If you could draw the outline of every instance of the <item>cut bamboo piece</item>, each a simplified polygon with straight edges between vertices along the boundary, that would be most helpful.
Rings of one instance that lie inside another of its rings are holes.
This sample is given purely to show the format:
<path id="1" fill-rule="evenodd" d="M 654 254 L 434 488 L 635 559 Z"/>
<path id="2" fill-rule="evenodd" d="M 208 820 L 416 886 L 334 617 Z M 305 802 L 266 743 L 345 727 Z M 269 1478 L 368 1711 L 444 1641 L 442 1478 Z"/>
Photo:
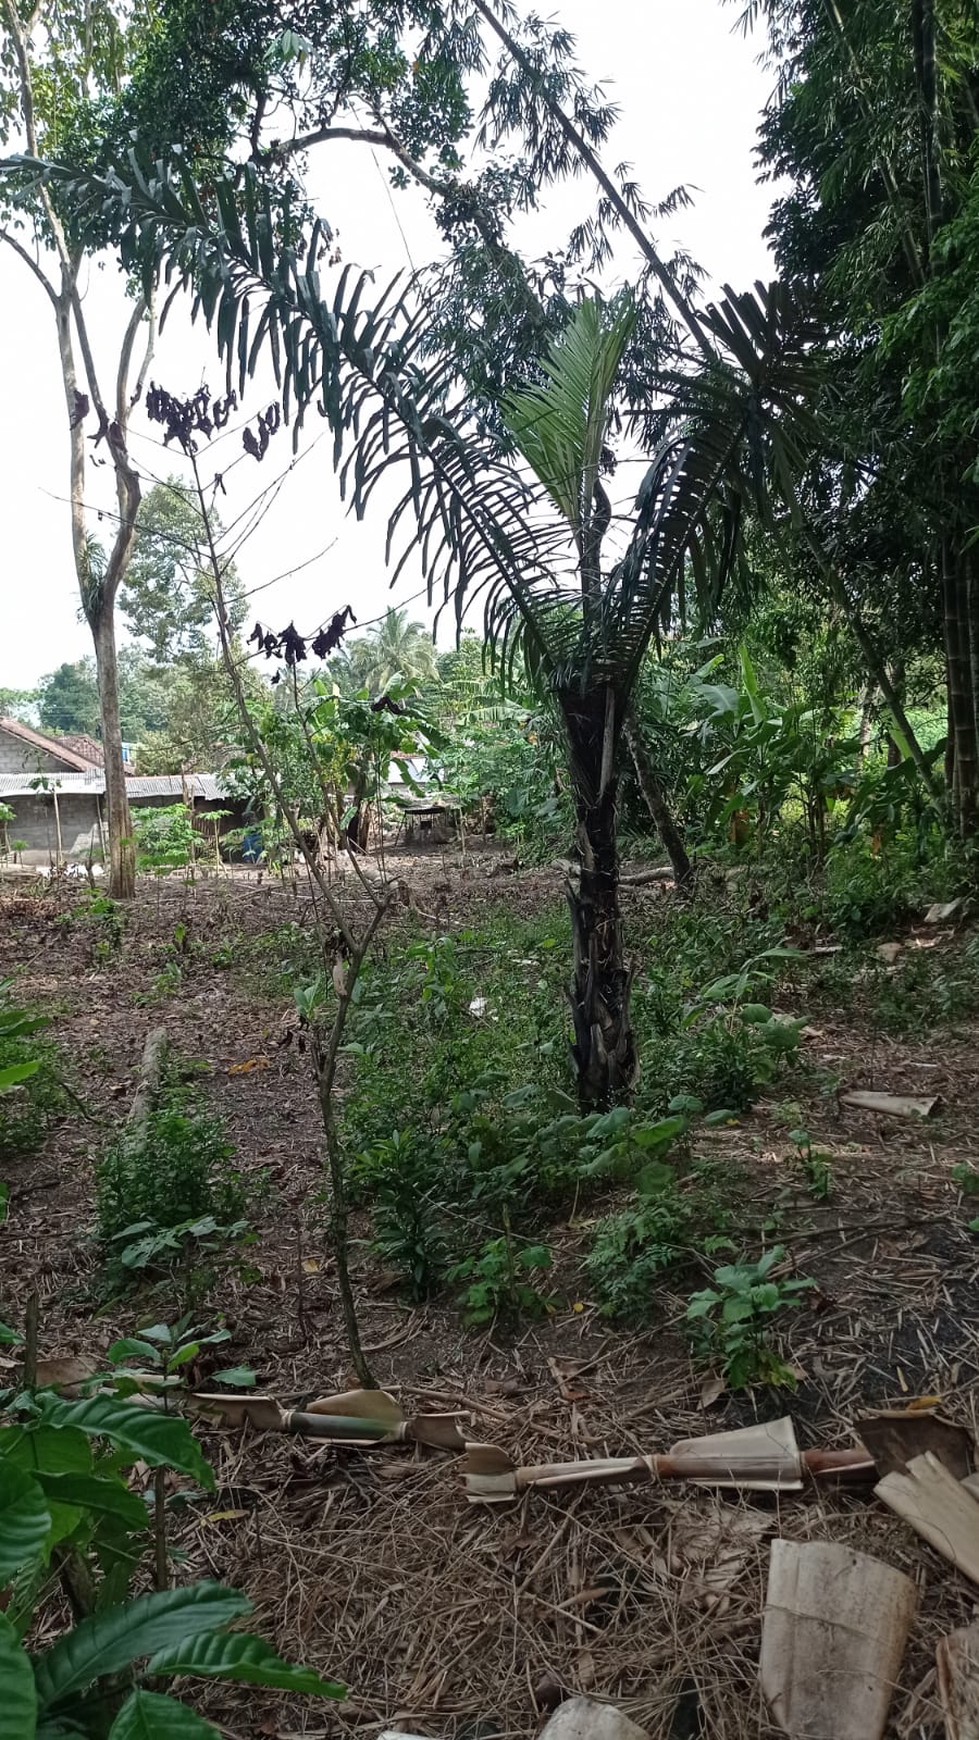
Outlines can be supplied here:
<path id="1" fill-rule="evenodd" d="M 774 1720 L 790 1740 L 881 1740 L 917 1602 L 916 1588 L 908 1577 L 877 1560 L 836 1543 L 797 1543 L 779 1540 L 772 1544 L 760 1657 L 760 1682 Z"/>
<path id="2" fill-rule="evenodd" d="M 843 1475 L 874 1476 L 874 1465 L 865 1450 L 799 1452 L 791 1419 L 787 1418 L 770 1424 L 681 1441 L 667 1454 L 576 1461 L 518 1467 L 507 1454 L 496 1446 L 469 1444 L 463 1466 L 467 1496 L 473 1502 L 507 1502 L 532 1486 L 551 1488 L 586 1485 L 635 1484 L 665 1480 L 686 1480 L 709 1487 L 728 1486 L 743 1490 L 799 1491 L 805 1475 L 820 1479 Z"/>
<path id="3" fill-rule="evenodd" d="M 467 1446 L 462 1427 L 469 1417 L 464 1414 L 420 1414 L 406 1419 L 397 1400 L 384 1391 L 356 1391 L 314 1401 L 306 1410 L 284 1409 L 273 1396 L 261 1395 L 196 1393 L 187 1399 L 189 1410 L 230 1426 L 251 1425 L 255 1430 L 284 1432 L 362 1446 L 380 1443 L 415 1442 L 438 1448 L 461 1451 Z M 358 1407 L 369 1411 L 358 1415 Z"/>
<path id="4" fill-rule="evenodd" d="M 842 1105 L 894 1117 L 917 1117 L 928 1118 L 933 1114 L 939 1103 L 939 1097 L 923 1098 L 860 1090 L 854 1090 L 840 1096 Z"/>
<path id="5" fill-rule="evenodd" d="M 929 1452 L 911 1460 L 905 1474 L 894 1472 L 887 1475 L 874 1489 L 877 1496 L 908 1523 L 942 1555 L 975 1583 L 979 1584 L 979 1504 L 962 1483 L 947 1470 L 934 1454 Z"/>
<path id="6" fill-rule="evenodd" d="M 734 1485 L 743 1490 L 801 1490 L 803 1486 L 803 1465 L 792 1419 L 787 1416 L 773 1422 L 678 1441 L 671 1448 L 670 1457 L 686 1459 L 701 1457 L 731 1459 L 731 1471 L 727 1479 L 714 1477 L 705 1469 L 701 1483 L 713 1486 Z M 746 1464 L 753 1465 L 753 1472 L 745 1473 Z M 740 1477 L 734 1473 L 735 1462 L 741 1473 Z"/>
<path id="7" fill-rule="evenodd" d="M 928 1451 L 932 1452 L 957 1480 L 962 1481 L 972 1473 L 972 1440 L 969 1431 L 931 1410 L 882 1410 L 855 1423 L 855 1431 L 873 1458 L 881 1479 L 893 1472 L 905 1473 L 909 1462 Z"/>
<path id="8" fill-rule="evenodd" d="M 345 1416 L 356 1418 L 363 1423 L 387 1423 L 388 1434 L 393 1442 L 407 1440 L 438 1448 L 461 1451 L 466 1448 L 466 1439 L 462 1427 L 470 1419 L 467 1413 L 444 1413 L 418 1414 L 406 1419 L 400 1404 L 390 1393 L 381 1391 L 353 1390 L 338 1395 L 321 1398 L 311 1403 L 297 1419 L 320 1415 L 335 1419 Z M 302 1426 L 295 1425 L 290 1429 L 325 1436 L 332 1435 L 307 1424 Z"/>
<path id="9" fill-rule="evenodd" d="M 957 1630 L 940 1639 L 936 1649 L 937 1680 L 946 1729 L 946 1740 L 979 1740 L 979 1623 Z"/>

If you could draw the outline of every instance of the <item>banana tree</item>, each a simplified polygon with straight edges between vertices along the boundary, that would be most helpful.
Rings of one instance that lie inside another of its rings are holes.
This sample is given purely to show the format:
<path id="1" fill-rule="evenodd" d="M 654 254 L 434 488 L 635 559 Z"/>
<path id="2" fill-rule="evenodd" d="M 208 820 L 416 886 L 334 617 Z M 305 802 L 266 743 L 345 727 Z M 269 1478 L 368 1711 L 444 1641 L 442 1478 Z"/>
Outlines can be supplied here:
<path id="1" fill-rule="evenodd" d="M 284 419 L 292 418 L 296 435 L 314 405 L 332 428 L 339 480 L 360 517 L 390 474 L 406 476 L 405 491 L 389 515 L 389 552 L 402 540 L 394 578 L 413 557 L 459 621 L 475 596 L 483 599 L 485 636 L 506 670 L 518 655 L 563 720 L 577 815 L 581 874 L 571 896 L 576 951 L 571 997 L 580 1099 L 589 1108 L 627 1096 L 638 1070 L 618 898 L 615 776 L 629 702 L 645 652 L 692 582 L 708 616 L 737 552 L 741 503 L 762 498 L 767 472 L 790 470 L 809 358 L 788 334 L 784 294 L 777 288 L 726 298 L 697 317 L 702 358 L 674 382 L 653 376 L 632 423 L 646 434 L 655 402 L 662 435 L 626 516 L 615 515 L 601 476 L 618 375 L 636 314 L 627 300 L 604 313 L 597 301 L 585 301 L 542 363 L 540 384 L 512 393 L 505 406 L 506 424 L 524 465 L 501 449 L 448 356 L 433 353 L 424 306 L 400 280 L 378 296 L 371 276 L 342 269 L 327 292 L 318 271 L 330 234 L 315 224 L 299 250 L 292 221 L 249 166 L 215 179 L 202 194 L 183 160 L 144 165 L 135 154 L 103 178 L 19 161 L 8 172 L 68 179 L 79 224 L 111 225 L 127 270 L 156 273 L 189 288 L 228 368 L 228 387 L 242 392 L 261 360 L 274 365 Z"/>

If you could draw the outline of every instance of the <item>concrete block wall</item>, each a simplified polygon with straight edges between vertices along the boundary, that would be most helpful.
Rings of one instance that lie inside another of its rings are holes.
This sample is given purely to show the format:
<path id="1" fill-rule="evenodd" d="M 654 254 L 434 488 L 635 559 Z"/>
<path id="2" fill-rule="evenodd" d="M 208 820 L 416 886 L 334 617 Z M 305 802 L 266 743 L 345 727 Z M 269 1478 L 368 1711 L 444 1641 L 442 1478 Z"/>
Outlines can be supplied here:
<path id="1" fill-rule="evenodd" d="M 68 764 L 52 754 L 46 753 L 0 729 L 0 773 L 25 773 L 29 775 L 47 771 L 65 771 Z"/>
<path id="2" fill-rule="evenodd" d="M 56 857 L 57 835 L 52 797 L 38 794 L 27 797 L 13 797 L 5 800 L 15 812 L 15 820 L 7 824 L 7 841 L 23 840 L 26 844 L 25 861 L 46 863 Z M 91 849 L 95 856 L 101 855 L 95 796 L 83 793 L 59 794 L 58 800 L 63 854 L 67 857 L 87 858 Z"/>

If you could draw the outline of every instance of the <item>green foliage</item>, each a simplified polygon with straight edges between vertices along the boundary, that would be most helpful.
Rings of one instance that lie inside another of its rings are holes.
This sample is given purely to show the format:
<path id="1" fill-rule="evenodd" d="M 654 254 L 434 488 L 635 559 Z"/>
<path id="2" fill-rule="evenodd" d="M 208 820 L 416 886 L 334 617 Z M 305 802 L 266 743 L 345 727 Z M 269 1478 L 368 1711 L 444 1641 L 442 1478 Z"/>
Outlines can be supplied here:
<path id="1" fill-rule="evenodd" d="M 187 1285 L 198 1291 L 207 1285 L 228 1246 L 246 1235 L 244 1184 L 233 1164 L 233 1150 L 221 1121 L 205 1113 L 182 1085 L 171 1077 L 137 1144 L 126 1133 L 109 1147 L 97 1168 L 98 1231 L 109 1287 L 121 1288 L 144 1276 L 184 1270 Z"/>
<path id="2" fill-rule="evenodd" d="M 723 1182 L 704 1163 L 696 1163 L 685 1173 L 665 1166 L 639 1174 L 636 1204 L 599 1221 L 586 1265 L 589 1284 L 599 1300 L 603 1315 L 641 1322 L 650 1318 L 657 1288 L 668 1271 L 680 1269 L 695 1260 L 733 1249 L 725 1231 L 732 1223 L 736 1178 L 730 1165 L 725 1168 Z"/>
<path id="3" fill-rule="evenodd" d="M 457 1285 L 464 1284 L 463 1297 L 467 1319 L 472 1325 L 491 1325 L 499 1320 L 512 1325 L 522 1318 L 535 1319 L 546 1315 L 553 1302 L 539 1291 L 532 1278 L 549 1270 L 552 1264 L 551 1252 L 546 1245 L 516 1241 L 508 1228 L 504 1235 L 488 1241 L 478 1255 L 464 1259 L 449 1272 L 449 1282 Z"/>
<path id="4" fill-rule="evenodd" d="M 727 827 L 735 818 L 743 831 L 748 815 L 752 815 L 759 844 L 790 807 L 803 816 L 811 855 L 820 862 L 826 853 L 829 820 L 835 808 L 854 791 L 860 746 L 839 709 L 816 708 L 803 701 L 781 702 L 763 691 L 746 647 L 739 652 L 739 688 L 703 681 L 699 672 L 695 690 L 706 710 L 696 729 L 711 765 L 691 783 L 695 797 L 713 793 L 705 814 L 708 827 Z"/>
<path id="5" fill-rule="evenodd" d="M 790 1132 L 790 1139 L 794 1142 L 802 1172 L 809 1193 L 814 1200 L 825 1202 L 832 1198 L 834 1186 L 831 1156 L 813 1148 L 809 1133 L 801 1128 Z"/>
<path id="6" fill-rule="evenodd" d="M 183 480 L 172 476 L 150 489 L 140 502 L 133 553 L 118 602 L 134 638 L 144 641 L 154 666 L 171 667 L 181 660 L 199 664 L 212 663 L 217 641 L 213 579 L 210 568 L 207 529 L 194 491 Z M 248 609 L 233 564 L 223 570 L 222 581 L 232 632 L 239 630 Z M 223 530 L 218 516 L 211 514 L 211 534 L 219 546 Z"/>
<path id="7" fill-rule="evenodd" d="M 57 1071 L 58 1050 L 50 1040 L 39 1037 L 50 1025 L 49 1019 L 14 1005 L 11 1000 L 13 981 L 0 982 L 0 1151 L 9 1154 L 34 1152 L 40 1147 L 53 1120 L 65 1106 L 66 1094 Z"/>
<path id="8" fill-rule="evenodd" d="M 100 729 L 99 697 L 93 659 L 84 659 L 73 664 L 64 663 L 55 671 L 42 679 L 39 688 L 39 717 L 42 730 L 96 736 Z"/>
<path id="9" fill-rule="evenodd" d="M 192 812 L 184 803 L 159 807 L 146 806 L 133 812 L 133 822 L 137 851 L 137 862 L 140 869 L 162 875 L 171 870 L 184 869 L 193 862 L 199 839 L 193 827 Z"/>
<path id="10" fill-rule="evenodd" d="M 114 1370 L 112 1381 L 116 1393 L 125 1396 L 148 1389 L 164 1393 L 185 1387 L 188 1369 L 208 1350 L 226 1344 L 231 1338 L 229 1330 L 223 1328 L 209 1332 L 194 1323 L 188 1314 L 172 1325 L 157 1323 L 141 1329 L 136 1336 L 123 1338 L 109 1349 L 107 1357 Z M 255 1373 L 244 1366 L 208 1373 L 208 1382 L 228 1385 L 237 1389 L 254 1387 Z"/>
<path id="11" fill-rule="evenodd" d="M 647 1091 L 659 1106 L 676 1095 L 693 1095 L 710 1111 L 740 1111 L 753 1104 L 763 1088 L 797 1060 L 804 1021 L 778 1016 L 763 998 L 771 994 L 779 972 L 800 958 L 798 951 L 778 944 L 761 950 L 741 965 L 706 984 L 694 982 L 693 975 L 714 960 L 719 965 L 737 942 L 739 927 L 733 915 L 709 919 L 695 910 L 677 916 L 668 926 L 677 946 L 670 967 L 655 968 L 637 990 L 636 1020 L 649 1020 L 654 1034 L 652 1081 Z"/>
<path id="12" fill-rule="evenodd" d="M 785 1260 L 785 1249 L 779 1246 L 765 1253 L 757 1262 L 723 1266 L 714 1271 L 714 1285 L 691 1296 L 684 1319 L 697 1354 L 710 1361 L 717 1361 L 730 1389 L 741 1389 L 763 1384 L 794 1388 L 796 1379 L 772 1342 L 773 1320 L 803 1303 L 801 1296 L 816 1284 L 809 1278 L 781 1278 L 774 1273 Z"/>

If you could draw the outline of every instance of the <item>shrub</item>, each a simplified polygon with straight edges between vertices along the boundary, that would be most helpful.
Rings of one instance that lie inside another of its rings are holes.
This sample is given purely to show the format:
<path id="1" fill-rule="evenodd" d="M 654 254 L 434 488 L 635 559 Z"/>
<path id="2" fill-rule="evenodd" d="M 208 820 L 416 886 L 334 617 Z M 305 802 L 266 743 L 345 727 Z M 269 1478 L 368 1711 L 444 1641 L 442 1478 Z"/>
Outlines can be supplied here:
<path id="1" fill-rule="evenodd" d="M 0 1581 L 5 1591 L 0 1623 L 0 1673 L 4 1702 L 3 1732 L 26 1738 L 36 1733 L 90 1736 L 92 1740 L 136 1740 L 136 1736 L 216 1736 L 218 1731 L 161 1688 L 174 1678 L 201 1676 L 241 1680 L 307 1695 L 340 1698 L 344 1689 L 281 1659 L 263 1640 L 229 1628 L 251 1611 L 251 1603 L 237 1591 L 210 1582 L 133 1594 L 133 1587 L 154 1545 L 158 1572 L 166 1565 L 166 1504 L 158 1508 L 154 1531 L 144 1498 L 130 1483 L 130 1472 L 139 1462 L 155 1470 L 156 1491 L 164 1495 L 178 1474 L 213 1493 L 215 1479 L 185 1421 L 103 1395 L 65 1402 L 48 1391 L 1 1397 L 8 1405 L 0 1438 Z M 60 1578 L 67 1601 L 52 1610 L 48 1601 Z M 72 1608 L 77 1617 L 66 1627 L 65 1614 Z"/>
<path id="2" fill-rule="evenodd" d="M 787 1256 L 783 1247 L 777 1245 L 754 1263 L 743 1262 L 721 1267 L 714 1272 L 714 1286 L 692 1296 L 686 1311 L 686 1325 L 695 1348 L 706 1360 L 718 1363 L 731 1389 L 742 1389 L 758 1384 L 795 1388 L 796 1377 L 772 1342 L 773 1318 L 801 1305 L 801 1295 L 816 1284 L 809 1278 L 781 1278 L 774 1273 Z"/>
<path id="3" fill-rule="evenodd" d="M 207 1115 L 189 1096 L 186 1087 L 171 1078 L 166 1082 L 159 1106 L 151 1112 L 138 1146 L 125 1134 L 110 1147 L 99 1165 L 97 1183 L 98 1235 L 106 1260 L 106 1271 L 110 1286 L 125 1285 L 137 1272 L 168 1270 L 193 1258 L 195 1266 L 204 1258 L 213 1258 L 229 1240 L 245 1232 L 246 1194 L 222 1120 Z M 210 1274 L 205 1263 L 197 1285 L 205 1286 Z"/>
<path id="4" fill-rule="evenodd" d="M 521 1317 L 538 1318 L 546 1315 L 552 1302 L 533 1285 L 532 1277 L 550 1269 L 552 1262 L 551 1252 L 544 1243 L 530 1244 L 516 1241 L 508 1228 L 504 1235 L 487 1242 L 478 1256 L 466 1258 L 450 1272 L 449 1278 L 452 1283 L 466 1283 L 463 1295 L 468 1321 L 474 1325 L 490 1325 L 501 1319 L 511 1324 L 516 1323 Z"/>
<path id="5" fill-rule="evenodd" d="M 47 1019 L 11 1003 L 12 980 L 0 984 L 0 1154 L 33 1153 L 41 1146 L 51 1122 L 63 1109 L 67 1096 L 57 1070 L 58 1050 L 52 1041 L 41 1036 L 51 1023 Z"/>

